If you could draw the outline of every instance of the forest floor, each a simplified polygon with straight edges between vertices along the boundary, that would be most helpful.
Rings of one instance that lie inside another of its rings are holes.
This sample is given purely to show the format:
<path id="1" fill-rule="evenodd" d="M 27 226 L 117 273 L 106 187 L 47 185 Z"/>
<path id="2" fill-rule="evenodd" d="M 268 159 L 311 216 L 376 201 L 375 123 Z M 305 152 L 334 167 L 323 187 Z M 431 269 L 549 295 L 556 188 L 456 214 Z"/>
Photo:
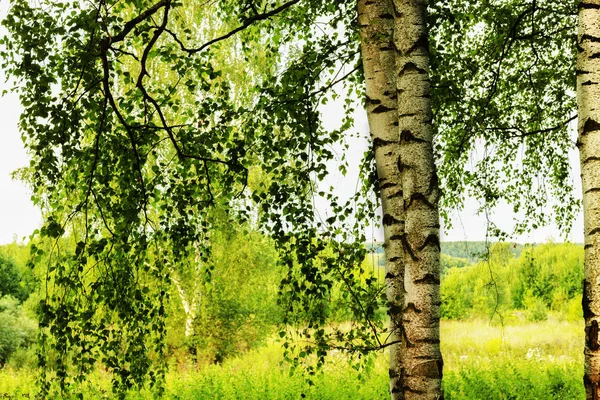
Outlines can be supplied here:
<path id="1" fill-rule="evenodd" d="M 503 326 L 479 320 L 469 321 L 443 321 L 441 335 L 444 364 L 445 399 L 551 399 L 572 400 L 585 398 L 582 382 L 583 370 L 583 322 L 560 321 L 551 315 L 546 322 L 518 322 Z M 205 367 L 199 370 L 183 365 L 173 368 L 167 377 L 165 398 L 178 399 L 387 399 L 387 353 L 377 354 L 370 370 L 366 373 L 355 370 L 341 354 L 336 354 L 323 370 L 312 378 L 314 385 L 309 385 L 306 377 L 296 374 L 290 376 L 289 367 L 281 364 L 282 354 L 280 343 L 273 341 L 268 344 L 222 364 Z M 0 369 L 0 399 L 20 399 L 33 394 L 34 374 L 29 370 Z M 106 389 L 110 383 L 108 377 L 99 374 L 93 377 L 89 387 L 83 392 L 88 399 L 111 398 Z M 152 398 L 150 393 L 131 393 L 130 399 Z"/>

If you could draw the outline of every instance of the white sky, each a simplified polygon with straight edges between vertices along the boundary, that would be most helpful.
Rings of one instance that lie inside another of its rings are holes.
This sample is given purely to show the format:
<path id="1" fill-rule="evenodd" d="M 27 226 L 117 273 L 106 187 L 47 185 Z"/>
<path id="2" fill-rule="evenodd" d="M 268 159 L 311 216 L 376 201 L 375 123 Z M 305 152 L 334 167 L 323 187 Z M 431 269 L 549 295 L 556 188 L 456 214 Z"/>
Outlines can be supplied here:
<path id="1" fill-rule="evenodd" d="M 15 95 L 9 94 L 0 98 L 0 236 L 0 245 L 16 240 L 20 241 L 38 227 L 41 221 L 41 214 L 33 205 L 30 199 L 31 192 L 20 182 L 12 180 L 11 173 L 16 169 L 27 165 L 28 161 L 17 126 L 18 119 L 21 111 L 18 99 Z M 0 91 L 4 89 L 4 74 L 0 70 Z"/>
<path id="2" fill-rule="evenodd" d="M 21 241 L 41 224 L 41 212 L 33 206 L 30 198 L 31 194 L 27 187 L 20 182 L 12 180 L 11 174 L 15 169 L 28 165 L 28 159 L 17 126 L 18 119 L 21 111 L 17 96 L 8 94 L 0 99 L 0 244 L 10 243 L 15 240 Z M 486 232 L 486 221 L 484 217 L 475 215 L 477 205 L 474 200 L 467 200 L 465 209 L 454 214 L 452 229 L 442 233 L 442 241 L 475 240 L 484 240 Z M 520 242 L 545 242 L 549 240 L 563 241 L 557 228 L 551 225 L 514 239 Z M 492 217 L 502 228 L 510 229 L 514 216 L 510 207 L 501 207 Z M 328 182 L 345 191 L 355 189 L 357 171 L 350 170 L 348 179 L 334 178 Z M 568 240 L 572 242 L 583 243 L 583 219 L 581 214 L 576 220 Z M 348 160 L 360 160 L 367 145 L 365 141 L 355 140 L 348 156 Z M 326 108 L 324 113 L 330 121 L 332 127 L 341 119 L 342 108 L 333 104 Z M 579 162 L 577 152 L 573 151 L 570 157 L 574 168 L 573 175 L 577 193 L 580 198 Z M 355 115 L 356 129 L 363 133 L 368 133 L 368 128 L 365 114 L 363 110 Z M 0 2 L 0 21 L 6 14 L 7 2 Z M 0 92 L 6 88 L 4 73 L 0 68 Z M 381 242 L 382 236 L 381 232 L 374 232 L 375 238 Z M 0 27 L 0 35 L 4 35 L 4 29 Z"/>

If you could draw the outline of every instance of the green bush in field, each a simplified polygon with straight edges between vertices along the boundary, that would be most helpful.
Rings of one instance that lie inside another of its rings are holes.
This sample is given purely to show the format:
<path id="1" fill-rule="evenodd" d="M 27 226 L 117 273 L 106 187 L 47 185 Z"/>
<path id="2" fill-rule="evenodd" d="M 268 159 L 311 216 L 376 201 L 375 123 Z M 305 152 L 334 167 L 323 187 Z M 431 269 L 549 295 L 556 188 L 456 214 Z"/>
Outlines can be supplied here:
<path id="1" fill-rule="evenodd" d="M 441 294 L 442 298 L 441 315 L 447 319 L 460 319 L 472 317 L 488 317 L 496 312 L 506 314 L 514 310 L 524 310 L 529 320 L 537 321 L 546 319 L 548 311 L 560 312 L 567 320 L 577 313 L 572 309 L 581 295 L 581 284 L 583 277 L 583 249 L 581 245 L 567 244 L 548 244 L 524 247 L 519 256 L 515 259 L 510 243 L 497 243 L 491 247 L 489 260 L 460 268 L 451 268 L 442 277 Z"/>
<path id="2" fill-rule="evenodd" d="M 442 275 L 446 274 L 449 269 L 456 268 L 462 268 L 471 264 L 471 260 L 464 258 L 455 257 L 448 255 L 444 254 L 440 254 L 440 271 Z"/>
<path id="3" fill-rule="evenodd" d="M 548 311 L 545 303 L 542 299 L 536 298 L 532 298 L 531 301 L 527 302 L 528 318 L 529 320 L 534 322 L 537 321 L 544 321 L 548 319 Z"/>
<path id="4" fill-rule="evenodd" d="M 34 343 L 36 336 L 36 324 L 24 314 L 21 306 L 18 300 L 11 296 L 5 296 L 0 299 L 0 365 L 4 365 L 9 359 L 13 355 L 21 349 L 27 348 Z"/>
<path id="5" fill-rule="evenodd" d="M 495 368 L 465 368 L 444 374 L 444 389 L 445 399 L 452 400 L 508 399 L 536 400 L 541 399 L 571 400 L 584 398 L 583 387 L 581 383 L 581 376 L 582 372 L 578 366 L 571 365 L 563 367 L 556 365 L 534 365 L 516 361 L 511 363 L 504 364 Z"/>
<path id="6" fill-rule="evenodd" d="M 565 319 L 569 321 L 579 321 L 583 319 L 582 300 L 582 296 L 580 293 L 579 295 L 568 301 L 566 308 Z"/>
<path id="7" fill-rule="evenodd" d="M 20 269 L 13 259 L 5 256 L 0 253 L 0 297 L 10 295 L 22 301 L 26 299 L 32 290 L 31 286 L 31 280 L 27 278 L 31 275 L 23 266 Z"/>

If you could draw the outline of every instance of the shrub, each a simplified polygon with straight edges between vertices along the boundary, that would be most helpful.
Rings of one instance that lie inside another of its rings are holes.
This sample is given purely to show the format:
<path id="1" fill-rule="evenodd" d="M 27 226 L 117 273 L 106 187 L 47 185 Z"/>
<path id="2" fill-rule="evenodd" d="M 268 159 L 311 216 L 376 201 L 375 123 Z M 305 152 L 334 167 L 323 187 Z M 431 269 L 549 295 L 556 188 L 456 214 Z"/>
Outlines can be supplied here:
<path id="1" fill-rule="evenodd" d="M 30 290 L 26 285 L 26 283 L 23 278 L 23 274 L 13 260 L 2 255 L 0 255 L 0 297 L 5 296 L 11 296 L 22 301 L 28 297 Z"/>
<path id="2" fill-rule="evenodd" d="M 36 335 L 36 323 L 25 315 L 18 300 L 11 296 L 5 296 L 0 299 L 0 365 L 4 365 L 14 353 L 21 349 L 27 348 L 34 343 Z"/>

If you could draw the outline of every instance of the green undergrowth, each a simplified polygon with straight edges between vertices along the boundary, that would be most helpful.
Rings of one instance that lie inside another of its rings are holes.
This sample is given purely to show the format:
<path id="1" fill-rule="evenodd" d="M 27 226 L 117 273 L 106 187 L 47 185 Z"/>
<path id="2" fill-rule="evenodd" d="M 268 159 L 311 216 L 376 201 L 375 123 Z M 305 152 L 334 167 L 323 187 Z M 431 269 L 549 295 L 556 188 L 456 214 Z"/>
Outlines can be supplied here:
<path id="1" fill-rule="evenodd" d="M 585 398 L 582 384 L 583 364 L 583 325 L 581 321 L 573 322 L 561 321 L 551 316 L 547 321 L 503 326 L 491 324 L 487 321 L 443 321 L 441 337 L 445 364 L 444 383 L 446 399 L 581 399 Z M 274 341 L 259 349 L 253 350 L 239 357 L 227 360 L 222 364 L 196 368 L 191 365 L 173 365 L 167 378 L 165 398 L 172 399 L 387 399 L 387 353 L 378 354 L 371 370 L 362 376 L 346 362 L 345 357 L 339 353 L 334 354 L 330 363 L 314 377 L 312 386 L 299 374 L 290 375 L 288 367 L 280 364 L 282 353 L 278 343 Z M 33 394 L 34 379 L 31 371 L 0 370 L 0 398 L 19 399 Z M 99 372 L 92 379 L 90 387 L 84 390 L 86 399 L 113 398 L 108 391 L 108 376 Z M 144 399 L 153 397 L 149 392 L 137 392 L 130 395 L 129 399 Z"/>

